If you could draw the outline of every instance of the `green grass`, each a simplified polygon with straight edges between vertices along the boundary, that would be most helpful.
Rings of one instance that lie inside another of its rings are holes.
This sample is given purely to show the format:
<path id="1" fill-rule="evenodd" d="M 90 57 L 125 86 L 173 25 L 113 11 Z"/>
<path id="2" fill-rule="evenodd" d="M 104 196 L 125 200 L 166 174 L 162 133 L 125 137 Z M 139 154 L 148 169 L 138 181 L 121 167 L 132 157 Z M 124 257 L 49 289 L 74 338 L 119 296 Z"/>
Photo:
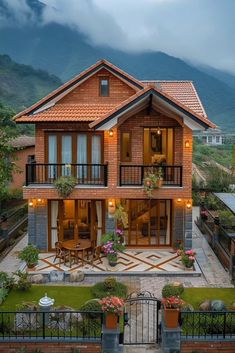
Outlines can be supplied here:
<path id="1" fill-rule="evenodd" d="M 50 297 L 55 299 L 55 306 L 65 305 L 70 306 L 75 309 L 79 309 L 86 301 L 93 298 L 90 287 L 70 286 L 39 286 L 33 285 L 30 290 L 25 292 L 17 290 L 12 290 L 9 294 L 7 298 L 4 302 L 0 307 L 0 311 L 13 311 L 17 309 L 17 305 L 21 304 L 25 301 L 33 301 L 38 303 L 39 299 L 45 295 L 45 292 Z"/>
<path id="2" fill-rule="evenodd" d="M 181 297 L 182 299 L 193 306 L 195 310 L 198 310 L 199 306 L 203 301 L 208 300 L 222 300 L 225 302 L 226 306 L 231 306 L 235 301 L 235 288 L 186 288 L 183 293 Z"/>

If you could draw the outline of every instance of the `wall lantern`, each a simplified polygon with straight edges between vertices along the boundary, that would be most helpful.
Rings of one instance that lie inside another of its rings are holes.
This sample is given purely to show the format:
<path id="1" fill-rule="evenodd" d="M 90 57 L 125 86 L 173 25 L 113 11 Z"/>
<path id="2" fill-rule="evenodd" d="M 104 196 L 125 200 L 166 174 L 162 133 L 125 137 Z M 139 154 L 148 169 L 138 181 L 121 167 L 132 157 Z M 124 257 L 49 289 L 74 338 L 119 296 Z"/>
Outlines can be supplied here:
<path id="1" fill-rule="evenodd" d="M 182 199 L 180 198 L 178 198 L 177 201 L 179 203 L 181 203 Z"/>
<path id="2" fill-rule="evenodd" d="M 39 198 L 37 201 L 40 203 L 41 201 L 42 203 L 42 199 Z"/>
<path id="3" fill-rule="evenodd" d="M 186 204 L 187 209 L 190 209 L 192 205 L 191 206 L 191 201 L 189 199 Z"/>
<path id="4" fill-rule="evenodd" d="M 33 201 L 31 200 L 30 199 L 28 204 L 30 208 L 31 207 L 33 206 Z"/>
<path id="5" fill-rule="evenodd" d="M 108 202 L 108 211 L 109 215 L 113 215 L 115 212 L 115 200 L 113 199 L 109 199 Z"/>
<path id="6" fill-rule="evenodd" d="M 190 147 L 190 144 L 189 140 L 186 140 L 185 143 L 185 147 L 188 148 Z"/>
<path id="7" fill-rule="evenodd" d="M 114 133 L 112 129 L 110 130 L 109 131 L 109 137 L 113 137 Z"/>

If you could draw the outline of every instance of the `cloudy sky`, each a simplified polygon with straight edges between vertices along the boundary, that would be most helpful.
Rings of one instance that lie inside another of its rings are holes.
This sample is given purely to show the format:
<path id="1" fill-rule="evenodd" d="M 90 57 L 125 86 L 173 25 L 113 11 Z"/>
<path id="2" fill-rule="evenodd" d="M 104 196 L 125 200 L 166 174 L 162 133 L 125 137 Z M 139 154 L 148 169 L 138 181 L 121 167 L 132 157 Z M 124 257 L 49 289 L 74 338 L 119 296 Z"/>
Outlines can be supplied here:
<path id="1" fill-rule="evenodd" d="M 92 44 L 99 45 L 105 45 L 126 51 L 162 51 L 181 58 L 235 72 L 235 0 L 40 0 L 46 5 L 43 14 L 41 25 L 49 23 L 53 21 L 73 28 L 84 33 Z M 30 0 L 3 0 L 15 15 L 17 21 L 22 24 L 29 20 L 36 21 L 27 4 Z"/>

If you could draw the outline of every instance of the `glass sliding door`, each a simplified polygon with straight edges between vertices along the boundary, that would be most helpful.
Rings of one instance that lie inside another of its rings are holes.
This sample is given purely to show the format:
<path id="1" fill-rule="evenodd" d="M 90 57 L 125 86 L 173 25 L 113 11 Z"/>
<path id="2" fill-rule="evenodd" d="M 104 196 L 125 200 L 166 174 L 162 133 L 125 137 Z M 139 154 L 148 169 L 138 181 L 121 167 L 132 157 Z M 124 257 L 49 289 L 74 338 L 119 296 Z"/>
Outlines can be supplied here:
<path id="1" fill-rule="evenodd" d="M 129 214 L 128 245 L 137 246 L 160 246 L 171 245 L 171 200 L 130 200 L 124 204 L 128 205 L 125 208 Z"/>
<path id="2" fill-rule="evenodd" d="M 49 179 L 56 179 L 57 177 L 57 165 L 56 167 L 57 161 L 57 136 L 55 135 L 49 135 L 48 138 L 48 164 L 56 164 L 54 165 L 49 165 L 48 168 L 48 175 Z"/>
<path id="3" fill-rule="evenodd" d="M 70 135 L 62 135 L 61 142 L 61 160 L 62 164 L 65 164 L 62 167 L 62 174 L 63 176 L 67 176 L 71 175 L 71 171 L 72 155 L 72 136 Z"/>

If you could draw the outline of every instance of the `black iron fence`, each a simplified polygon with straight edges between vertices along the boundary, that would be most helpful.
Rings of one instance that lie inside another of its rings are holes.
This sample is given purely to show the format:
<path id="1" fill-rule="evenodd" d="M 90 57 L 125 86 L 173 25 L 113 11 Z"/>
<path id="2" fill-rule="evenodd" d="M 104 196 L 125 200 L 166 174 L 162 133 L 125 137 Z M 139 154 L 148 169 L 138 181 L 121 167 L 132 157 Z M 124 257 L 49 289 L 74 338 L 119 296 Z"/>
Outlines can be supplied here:
<path id="1" fill-rule="evenodd" d="M 82 185 L 96 185 L 107 186 L 108 178 L 108 164 L 37 164 L 31 163 L 33 164 L 26 164 L 26 186 L 33 184 L 53 184 L 59 177 L 64 176 L 72 176 L 76 179 L 76 183 Z"/>
<path id="2" fill-rule="evenodd" d="M 120 165 L 120 186 L 142 186 L 145 177 L 151 173 L 157 175 L 161 175 L 162 177 L 163 186 L 182 186 L 182 166 L 158 166 L 152 165 L 154 166 L 142 165 Z"/>
<path id="3" fill-rule="evenodd" d="M 92 311 L 87 312 L 81 311 L 63 311 L 55 310 L 53 311 L 44 312 L 34 311 L 0 312 L 0 341 L 34 341 L 34 342 L 43 340 L 54 341 L 67 340 L 74 341 L 78 340 L 91 341 L 101 341 L 101 336 L 103 317 L 103 313 Z"/>
<path id="4" fill-rule="evenodd" d="M 235 311 L 223 311 L 219 312 L 211 311 L 209 312 L 195 311 L 193 312 L 181 312 L 181 337 L 184 339 L 219 339 L 235 339 Z"/>

